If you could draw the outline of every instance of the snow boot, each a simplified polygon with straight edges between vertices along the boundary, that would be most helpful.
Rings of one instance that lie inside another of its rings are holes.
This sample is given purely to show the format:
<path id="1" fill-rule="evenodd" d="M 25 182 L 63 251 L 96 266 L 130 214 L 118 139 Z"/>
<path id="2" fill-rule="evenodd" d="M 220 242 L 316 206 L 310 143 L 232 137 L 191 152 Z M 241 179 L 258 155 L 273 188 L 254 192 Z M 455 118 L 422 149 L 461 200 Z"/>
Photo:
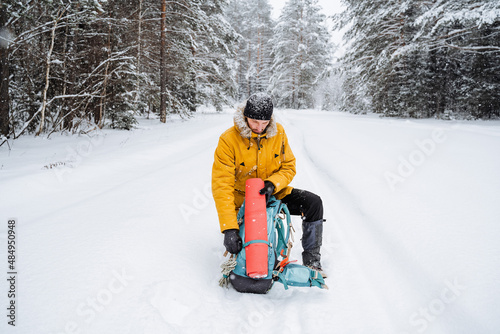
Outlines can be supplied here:
<path id="1" fill-rule="evenodd" d="M 302 226 L 303 232 L 302 241 L 303 251 L 302 256 L 303 260 L 303 264 L 308 267 L 321 273 L 323 277 L 326 277 L 322 269 L 321 263 L 321 259 L 320 248 L 322 244 L 323 224 L 323 219 L 321 219 L 316 221 L 310 222 L 303 221 Z"/>

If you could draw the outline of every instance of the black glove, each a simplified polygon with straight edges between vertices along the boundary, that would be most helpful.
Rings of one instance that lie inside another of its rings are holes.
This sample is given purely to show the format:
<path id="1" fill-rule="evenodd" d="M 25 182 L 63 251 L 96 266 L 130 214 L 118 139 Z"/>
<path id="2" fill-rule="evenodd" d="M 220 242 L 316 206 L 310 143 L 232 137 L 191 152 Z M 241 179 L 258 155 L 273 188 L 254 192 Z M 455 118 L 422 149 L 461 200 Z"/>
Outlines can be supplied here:
<path id="1" fill-rule="evenodd" d="M 266 199 L 266 205 L 269 201 L 269 197 L 270 198 L 274 191 L 275 187 L 273 183 L 269 181 L 264 181 L 264 188 L 263 188 L 258 192 L 262 195 L 265 195 Z"/>
<path id="2" fill-rule="evenodd" d="M 226 250 L 232 254 L 236 254 L 240 252 L 242 248 L 242 240 L 239 234 L 239 230 L 235 229 L 224 230 L 224 245 L 226 248 Z"/>

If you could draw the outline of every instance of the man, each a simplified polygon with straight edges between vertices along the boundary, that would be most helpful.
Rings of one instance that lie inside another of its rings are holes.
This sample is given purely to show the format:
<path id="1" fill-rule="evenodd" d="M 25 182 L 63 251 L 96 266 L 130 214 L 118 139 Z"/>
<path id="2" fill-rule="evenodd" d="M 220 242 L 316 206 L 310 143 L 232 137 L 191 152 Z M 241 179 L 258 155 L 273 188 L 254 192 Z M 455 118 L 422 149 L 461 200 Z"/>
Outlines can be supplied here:
<path id="1" fill-rule="evenodd" d="M 271 99 L 267 94 L 258 93 L 249 97 L 245 105 L 237 109 L 234 118 L 234 126 L 227 130 L 221 135 L 215 153 L 212 175 L 212 191 L 218 213 L 220 228 L 224 235 L 224 245 L 229 253 L 236 254 L 242 249 L 242 241 L 238 232 L 237 213 L 244 200 L 246 180 L 250 178 L 260 178 L 264 180 L 265 187 L 259 192 L 266 195 L 266 199 L 273 195 L 287 205 L 292 215 L 301 215 L 303 221 L 302 252 L 303 264 L 315 270 L 322 271 L 320 260 L 320 249 L 322 241 L 323 219 L 323 208 L 321 198 L 310 192 L 290 187 L 289 185 L 296 173 L 295 158 L 289 146 L 287 137 L 282 125 L 275 122 L 273 115 L 273 104 Z"/>

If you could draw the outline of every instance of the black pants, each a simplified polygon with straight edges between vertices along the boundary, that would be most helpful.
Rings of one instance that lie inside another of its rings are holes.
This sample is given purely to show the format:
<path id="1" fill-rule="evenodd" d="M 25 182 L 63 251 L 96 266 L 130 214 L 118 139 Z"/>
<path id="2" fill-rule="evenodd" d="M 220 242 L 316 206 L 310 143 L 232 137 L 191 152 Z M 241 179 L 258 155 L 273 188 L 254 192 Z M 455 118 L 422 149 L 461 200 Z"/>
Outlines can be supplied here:
<path id="1" fill-rule="evenodd" d="M 304 222 L 311 222 L 323 219 L 323 207 L 321 198 L 317 195 L 308 191 L 294 188 L 291 193 L 283 198 L 282 202 L 286 204 L 289 210 L 291 215 L 301 215 Z"/>
<path id="2" fill-rule="evenodd" d="M 291 215 L 298 215 L 302 216 L 302 231 L 303 229 L 302 241 L 303 251 L 302 255 L 304 265 L 319 268 L 321 268 L 320 260 L 321 256 L 320 252 L 320 248 L 322 244 L 323 224 L 323 206 L 321 198 L 317 195 L 308 191 L 294 188 L 291 193 L 283 198 L 282 202 L 286 204 L 289 210 Z"/>

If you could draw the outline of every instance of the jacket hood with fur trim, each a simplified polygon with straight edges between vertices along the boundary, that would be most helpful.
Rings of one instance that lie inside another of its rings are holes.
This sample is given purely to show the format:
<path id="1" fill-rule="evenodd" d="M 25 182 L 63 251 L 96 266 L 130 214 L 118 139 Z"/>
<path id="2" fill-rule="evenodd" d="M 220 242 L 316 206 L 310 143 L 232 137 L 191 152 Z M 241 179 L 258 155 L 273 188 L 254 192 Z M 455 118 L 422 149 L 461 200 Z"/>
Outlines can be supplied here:
<path id="1" fill-rule="evenodd" d="M 244 112 L 244 105 L 240 105 L 236 110 L 234 117 L 234 123 L 240 134 L 244 138 L 248 139 L 252 137 L 252 131 L 248 125 L 245 119 Z M 270 122 L 265 131 L 265 137 L 270 138 L 276 136 L 277 132 L 277 124 L 275 120 L 274 115 L 272 115 Z"/>

